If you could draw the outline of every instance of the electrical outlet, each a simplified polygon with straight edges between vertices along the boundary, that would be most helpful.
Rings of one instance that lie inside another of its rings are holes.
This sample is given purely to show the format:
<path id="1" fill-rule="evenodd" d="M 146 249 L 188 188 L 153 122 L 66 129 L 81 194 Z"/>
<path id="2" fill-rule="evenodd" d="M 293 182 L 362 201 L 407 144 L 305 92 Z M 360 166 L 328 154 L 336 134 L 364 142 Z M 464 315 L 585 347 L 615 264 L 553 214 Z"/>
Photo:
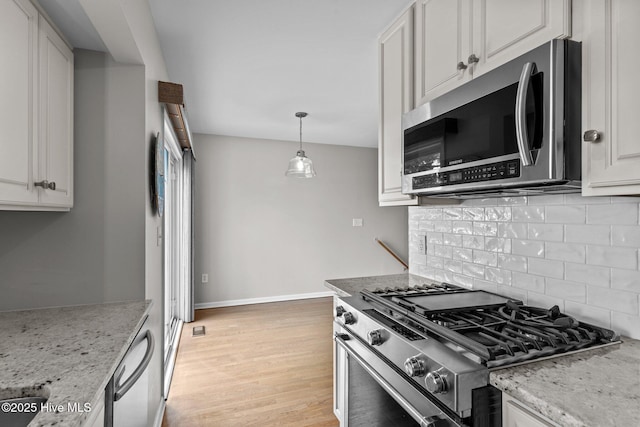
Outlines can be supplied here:
<path id="1" fill-rule="evenodd" d="M 420 254 L 425 255 L 426 255 L 426 251 L 427 241 L 426 235 L 424 235 L 418 237 L 418 250 Z"/>
<path id="2" fill-rule="evenodd" d="M 208 275 L 207 273 L 203 273 L 202 275 L 202 279 L 201 282 L 204 283 L 208 283 L 209 279 Z"/>
<path id="3" fill-rule="evenodd" d="M 353 218 L 352 222 L 352 226 L 355 227 L 362 227 L 363 225 L 363 219 L 361 218 Z"/>

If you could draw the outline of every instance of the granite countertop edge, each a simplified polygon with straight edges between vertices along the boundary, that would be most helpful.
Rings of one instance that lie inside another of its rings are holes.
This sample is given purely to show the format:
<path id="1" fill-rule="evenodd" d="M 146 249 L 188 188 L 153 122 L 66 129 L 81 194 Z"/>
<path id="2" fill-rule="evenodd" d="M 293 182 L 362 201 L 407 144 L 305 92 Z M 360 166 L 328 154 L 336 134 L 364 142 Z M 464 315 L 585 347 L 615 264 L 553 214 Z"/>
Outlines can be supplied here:
<path id="1" fill-rule="evenodd" d="M 5 345 L 0 352 L 0 399 L 24 396 L 44 396 L 48 399 L 45 405 L 65 407 L 60 411 L 40 411 L 30 423 L 29 427 L 63 426 L 82 426 L 92 412 L 67 409 L 69 404 L 91 404 L 91 408 L 97 408 L 101 403 L 102 393 L 131 344 L 147 319 L 152 305 L 151 300 L 133 301 L 0 312 L 0 320 L 4 327 L 0 331 L 0 339 Z"/>
<path id="2" fill-rule="evenodd" d="M 640 372 L 640 341 L 622 337 L 622 343 L 539 361 L 502 369 L 491 370 L 489 377 L 490 384 L 519 400 L 526 405 L 559 425 L 570 427 L 594 427 L 640 425 L 640 375 L 635 376 L 631 373 Z M 431 281 L 427 278 L 406 273 L 394 275 L 331 279 L 325 280 L 325 286 L 342 298 L 357 294 L 360 290 L 392 287 L 404 287 Z M 581 391 L 586 393 L 577 400 L 574 394 Z M 625 382 L 623 386 L 614 383 L 621 381 Z M 607 415 L 615 414 L 615 420 Z M 610 378 L 613 374 L 615 381 Z"/>

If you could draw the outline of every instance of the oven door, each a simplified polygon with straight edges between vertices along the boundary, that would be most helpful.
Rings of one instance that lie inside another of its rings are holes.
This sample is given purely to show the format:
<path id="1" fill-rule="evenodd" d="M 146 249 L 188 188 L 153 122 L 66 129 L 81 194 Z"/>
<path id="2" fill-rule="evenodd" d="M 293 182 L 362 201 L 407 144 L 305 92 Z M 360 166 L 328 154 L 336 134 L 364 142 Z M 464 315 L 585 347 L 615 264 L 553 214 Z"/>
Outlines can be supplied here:
<path id="1" fill-rule="evenodd" d="M 433 427 L 458 427 L 463 426 L 445 413 L 405 379 L 403 375 L 377 355 L 355 336 L 336 324 L 335 343 L 334 411 L 340 422 L 340 427 L 399 427 L 410 426 Z"/>

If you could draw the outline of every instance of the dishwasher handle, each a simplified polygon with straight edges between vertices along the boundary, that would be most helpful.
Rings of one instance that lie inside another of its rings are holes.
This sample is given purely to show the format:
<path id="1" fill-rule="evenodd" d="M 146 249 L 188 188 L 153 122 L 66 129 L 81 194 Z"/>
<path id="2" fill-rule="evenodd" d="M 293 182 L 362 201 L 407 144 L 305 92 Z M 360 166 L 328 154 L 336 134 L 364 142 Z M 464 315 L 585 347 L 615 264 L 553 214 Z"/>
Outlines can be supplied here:
<path id="1" fill-rule="evenodd" d="M 120 400 L 124 396 L 140 377 L 143 374 L 150 362 L 154 351 L 154 338 L 151 330 L 146 330 L 145 337 L 147 340 L 147 348 L 144 357 L 138 366 L 127 380 L 122 385 L 118 385 L 124 371 L 123 369 L 119 374 L 116 374 L 114 395 L 113 402 Z"/>

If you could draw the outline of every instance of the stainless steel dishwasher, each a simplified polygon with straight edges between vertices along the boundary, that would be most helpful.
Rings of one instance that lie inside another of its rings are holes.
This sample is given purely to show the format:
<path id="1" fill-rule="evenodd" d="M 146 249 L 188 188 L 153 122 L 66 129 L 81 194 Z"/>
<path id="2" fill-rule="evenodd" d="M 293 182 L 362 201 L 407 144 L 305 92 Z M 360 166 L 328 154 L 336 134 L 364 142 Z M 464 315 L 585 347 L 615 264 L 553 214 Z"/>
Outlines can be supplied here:
<path id="1" fill-rule="evenodd" d="M 108 384 L 105 391 L 105 427 L 147 427 L 148 423 L 148 366 L 153 355 L 154 347 L 154 337 L 145 320 L 140 330 Z"/>

